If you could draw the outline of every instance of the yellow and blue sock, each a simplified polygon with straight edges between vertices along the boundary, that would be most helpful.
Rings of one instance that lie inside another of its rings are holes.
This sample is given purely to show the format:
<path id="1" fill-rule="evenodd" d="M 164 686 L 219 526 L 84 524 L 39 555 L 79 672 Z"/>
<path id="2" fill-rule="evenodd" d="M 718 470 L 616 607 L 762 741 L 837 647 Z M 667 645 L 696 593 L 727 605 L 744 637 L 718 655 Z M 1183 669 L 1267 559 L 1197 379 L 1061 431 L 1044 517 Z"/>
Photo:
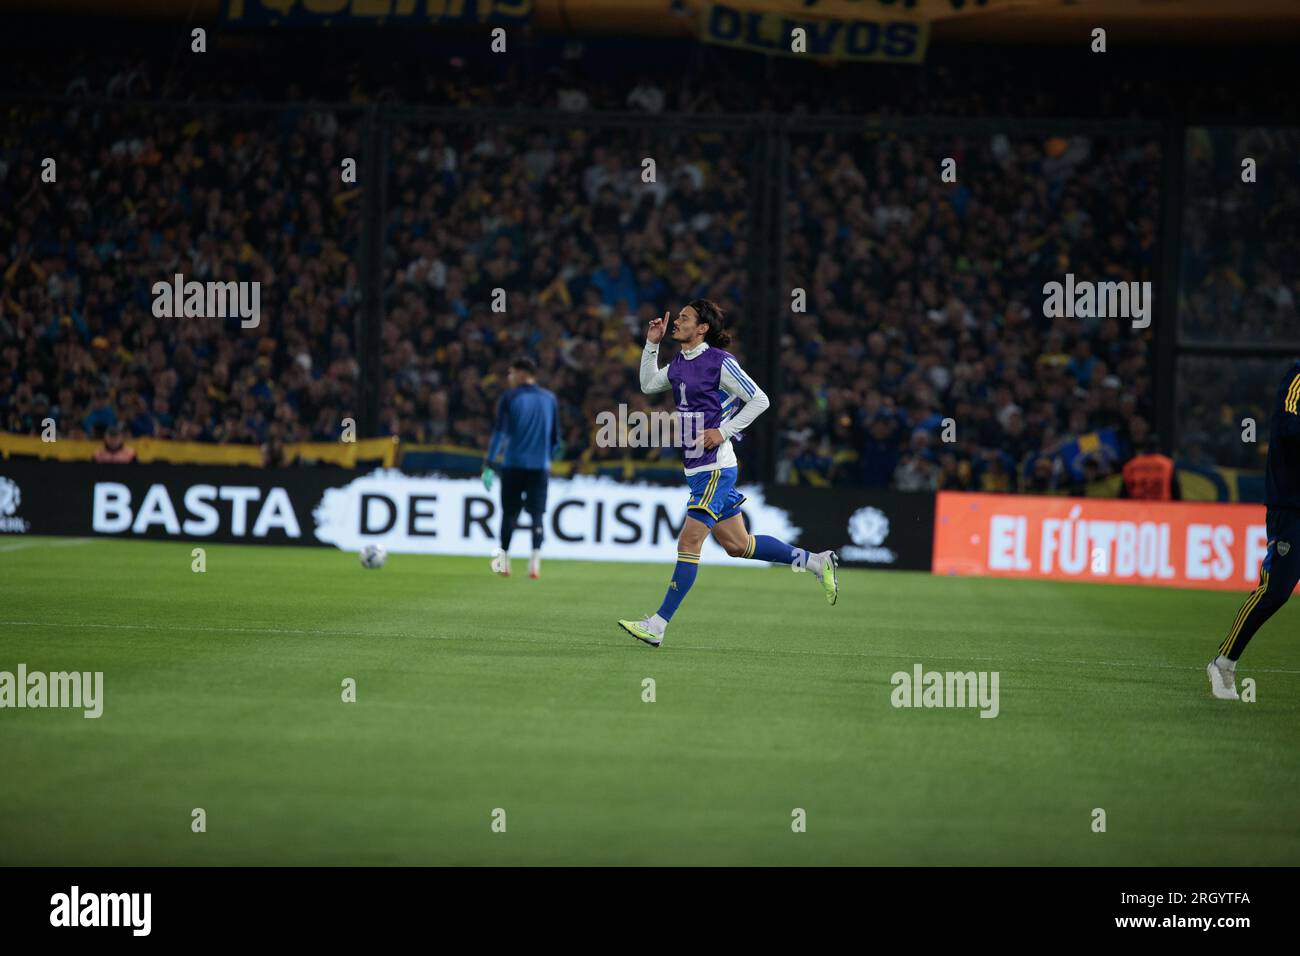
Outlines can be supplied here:
<path id="1" fill-rule="evenodd" d="M 657 613 L 665 621 L 669 621 L 692 586 L 697 576 L 700 554 L 679 550 L 677 562 L 664 600 Z"/>
<path id="2" fill-rule="evenodd" d="M 792 546 L 773 537 L 765 535 L 750 536 L 749 545 L 742 557 L 760 561 L 784 564 L 792 564 L 801 559 L 806 564 L 809 554 L 805 549 Z"/>

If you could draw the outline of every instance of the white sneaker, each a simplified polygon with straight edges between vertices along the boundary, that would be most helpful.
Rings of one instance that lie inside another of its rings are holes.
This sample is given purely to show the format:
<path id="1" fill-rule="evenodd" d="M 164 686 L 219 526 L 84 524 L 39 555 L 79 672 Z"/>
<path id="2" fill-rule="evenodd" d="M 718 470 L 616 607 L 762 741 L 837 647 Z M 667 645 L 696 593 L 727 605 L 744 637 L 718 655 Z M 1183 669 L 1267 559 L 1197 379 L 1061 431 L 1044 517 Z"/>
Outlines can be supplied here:
<path id="1" fill-rule="evenodd" d="M 1239 695 L 1235 686 L 1235 668 L 1227 668 L 1219 666 L 1217 657 L 1207 665 L 1207 673 L 1210 680 L 1212 692 L 1215 698 L 1227 700 L 1239 700 Z"/>
<path id="2" fill-rule="evenodd" d="M 820 565 L 815 573 L 818 580 L 822 583 L 825 596 L 829 604 L 836 605 L 839 587 L 837 570 L 838 566 L 838 556 L 832 549 L 818 553 Z"/>
<path id="3" fill-rule="evenodd" d="M 503 550 L 498 549 L 492 553 L 491 562 L 491 570 L 495 573 L 501 576 L 506 577 L 510 576 L 510 560 Z"/>
<path id="4" fill-rule="evenodd" d="M 664 638 L 665 628 L 662 620 L 656 615 L 652 615 L 640 621 L 621 620 L 617 622 L 624 630 L 639 640 L 653 647 L 660 647 Z"/>

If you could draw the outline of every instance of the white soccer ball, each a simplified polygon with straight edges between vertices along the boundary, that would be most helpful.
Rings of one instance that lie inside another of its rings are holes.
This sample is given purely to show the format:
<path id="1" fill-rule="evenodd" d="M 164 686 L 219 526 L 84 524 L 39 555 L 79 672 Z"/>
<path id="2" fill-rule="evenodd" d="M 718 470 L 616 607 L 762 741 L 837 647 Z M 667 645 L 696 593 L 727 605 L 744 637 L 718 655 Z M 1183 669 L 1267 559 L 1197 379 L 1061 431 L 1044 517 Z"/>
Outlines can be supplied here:
<path id="1" fill-rule="evenodd" d="M 376 569 L 383 567 L 386 560 L 386 549 L 381 544 L 366 544 L 359 553 L 360 562 L 363 568 Z"/>

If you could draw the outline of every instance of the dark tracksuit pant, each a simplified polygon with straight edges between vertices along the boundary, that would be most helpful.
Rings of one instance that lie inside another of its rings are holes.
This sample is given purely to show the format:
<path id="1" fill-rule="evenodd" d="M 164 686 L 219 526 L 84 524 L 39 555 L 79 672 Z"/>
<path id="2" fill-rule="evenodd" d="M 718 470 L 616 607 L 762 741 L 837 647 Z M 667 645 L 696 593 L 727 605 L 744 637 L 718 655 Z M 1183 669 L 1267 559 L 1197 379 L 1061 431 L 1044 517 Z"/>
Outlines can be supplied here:
<path id="1" fill-rule="evenodd" d="M 526 508 L 531 519 L 532 545 L 534 549 L 540 549 L 543 539 L 544 519 L 546 507 L 549 472 L 545 469 L 532 469 L 505 467 L 500 470 L 502 514 L 501 535 L 501 548 L 507 553 L 520 511 Z"/>
<path id="2" fill-rule="evenodd" d="M 1255 633 L 1288 600 L 1300 579 L 1300 511 L 1272 508 L 1267 511 L 1266 524 L 1268 539 L 1267 551 L 1261 567 L 1259 586 L 1249 596 L 1239 611 L 1220 649 L 1220 654 L 1234 661 L 1238 659 Z"/>

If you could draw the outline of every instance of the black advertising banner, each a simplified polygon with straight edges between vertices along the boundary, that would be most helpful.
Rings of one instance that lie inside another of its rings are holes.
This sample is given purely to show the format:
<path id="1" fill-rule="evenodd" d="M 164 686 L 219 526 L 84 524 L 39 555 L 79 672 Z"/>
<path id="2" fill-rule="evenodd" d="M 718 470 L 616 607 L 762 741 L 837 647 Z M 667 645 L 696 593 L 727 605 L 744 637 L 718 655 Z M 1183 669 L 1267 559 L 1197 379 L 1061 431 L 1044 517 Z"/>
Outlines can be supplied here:
<path id="1" fill-rule="evenodd" d="M 798 544 L 813 549 L 834 549 L 840 554 L 842 565 L 901 570 L 929 571 L 931 566 L 935 505 L 934 494 L 897 492 L 884 490 L 766 486 L 767 502 L 790 513 L 791 519 L 801 530 Z"/>
<path id="2" fill-rule="evenodd" d="M 492 551 L 499 526 L 499 495 L 485 490 L 478 479 L 409 474 L 393 469 L 364 471 L 335 468 L 259 469 L 226 466 L 112 465 L 13 460 L 0 461 L 0 536 L 21 534 L 119 537 L 259 544 L 332 546 L 354 552 L 369 544 L 383 544 L 390 552 L 482 556 Z M 886 492 L 741 484 L 745 518 L 752 533 L 767 534 L 810 549 L 834 548 L 849 566 L 930 570 L 934 496 Z M 659 562 L 669 558 L 684 521 L 688 490 L 681 483 L 622 482 L 606 477 L 551 478 L 545 522 L 546 553 L 556 559 Z M 730 557 L 713 542 L 705 546 L 709 563 L 753 567 L 754 562 Z M 516 536 L 520 548 L 528 547 L 527 534 Z"/>
<path id="3" fill-rule="evenodd" d="M 91 535 L 277 544 L 314 544 L 312 507 L 328 487 L 346 482 L 351 472 L 341 469 L 264 470 L 222 466 L 118 465 L 0 460 L 0 534 Z"/>

